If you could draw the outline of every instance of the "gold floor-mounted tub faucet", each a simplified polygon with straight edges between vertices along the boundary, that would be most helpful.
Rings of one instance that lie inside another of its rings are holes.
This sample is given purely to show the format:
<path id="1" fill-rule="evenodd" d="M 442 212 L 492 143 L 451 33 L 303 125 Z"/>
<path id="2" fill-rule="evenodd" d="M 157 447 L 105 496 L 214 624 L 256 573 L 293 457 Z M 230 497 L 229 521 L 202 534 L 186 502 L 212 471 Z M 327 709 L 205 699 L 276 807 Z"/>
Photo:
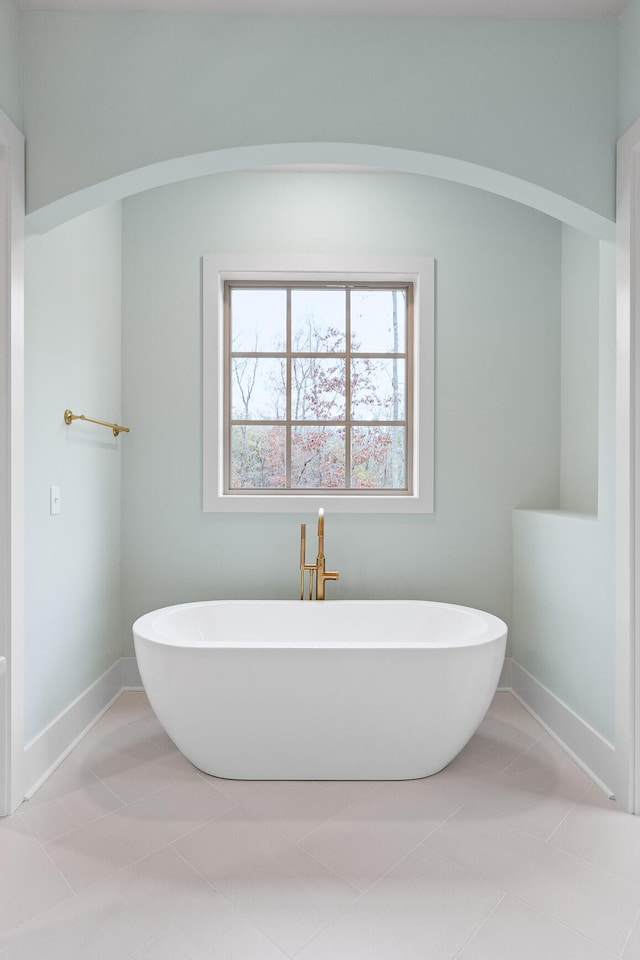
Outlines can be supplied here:
<path id="1" fill-rule="evenodd" d="M 320 508 L 318 518 L 318 552 L 315 564 L 306 564 L 306 524 L 301 524 L 300 559 L 300 600 L 305 599 L 305 573 L 309 570 L 308 600 L 313 600 L 314 574 L 316 586 L 316 600 L 325 600 L 325 581 L 330 580 L 339 580 L 339 571 L 326 571 L 325 567 L 324 544 L 324 510 Z"/>

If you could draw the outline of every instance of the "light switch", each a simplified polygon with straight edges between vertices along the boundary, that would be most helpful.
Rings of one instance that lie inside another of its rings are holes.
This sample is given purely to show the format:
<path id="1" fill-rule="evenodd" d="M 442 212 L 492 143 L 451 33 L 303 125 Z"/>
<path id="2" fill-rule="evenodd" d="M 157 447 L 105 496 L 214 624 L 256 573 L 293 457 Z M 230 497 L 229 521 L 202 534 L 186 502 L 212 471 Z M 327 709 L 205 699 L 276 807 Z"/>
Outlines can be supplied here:
<path id="1" fill-rule="evenodd" d="M 60 514 L 60 486 L 50 486 L 50 515 L 56 515 Z"/>

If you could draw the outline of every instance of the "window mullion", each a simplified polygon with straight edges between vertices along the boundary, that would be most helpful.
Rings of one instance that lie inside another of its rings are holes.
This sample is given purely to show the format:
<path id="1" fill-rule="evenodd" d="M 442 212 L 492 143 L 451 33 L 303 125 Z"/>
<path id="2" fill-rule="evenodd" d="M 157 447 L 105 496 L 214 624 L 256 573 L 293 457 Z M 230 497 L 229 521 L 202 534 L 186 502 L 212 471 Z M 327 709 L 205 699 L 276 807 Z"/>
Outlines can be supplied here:
<path id="1" fill-rule="evenodd" d="M 351 484 L 351 369 L 351 290 L 348 286 L 345 292 L 345 308 L 346 312 L 345 323 L 346 345 L 345 374 L 345 488 L 350 490 Z"/>
<path id="2" fill-rule="evenodd" d="M 231 291 L 229 283 L 225 283 L 223 290 L 223 363 L 224 368 L 222 401 L 223 407 L 223 485 L 226 490 L 231 489 L 232 467 L 232 428 L 231 424 L 232 416 L 231 391 L 232 368 L 233 362 L 231 354 L 232 350 L 231 337 Z"/>
<path id="3" fill-rule="evenodd" d="M 286 418 L 285 449 L 285 460 L 286 470 L 285 485 L 288 490 L 292 490 L 292 427 L 291 423 L 292 417 L 292 332 L 291 309 L 291 287 L 287 287 L 286 294 Z"/>

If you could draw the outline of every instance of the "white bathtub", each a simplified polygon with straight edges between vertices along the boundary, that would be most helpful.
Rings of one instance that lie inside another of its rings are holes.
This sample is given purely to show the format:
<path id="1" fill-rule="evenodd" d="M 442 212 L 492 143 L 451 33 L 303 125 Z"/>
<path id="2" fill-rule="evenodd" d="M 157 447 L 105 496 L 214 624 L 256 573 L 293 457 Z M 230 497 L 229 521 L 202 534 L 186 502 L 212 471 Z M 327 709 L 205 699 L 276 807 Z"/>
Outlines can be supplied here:
<path id="1" fill-rule="evenodd" d="M 234 779 L 392 780 L 426 777 L 447 766 L 473 735 L 493 697 L 504 660 L 507 626 L 496 617 L 467 607 L 423 601 L 212 601 L 167 607 L 144 615 L 133 625 L 136 653 L 143 684 L 158 718 L 176 745 L 195 766 L 212 775 Z"/>

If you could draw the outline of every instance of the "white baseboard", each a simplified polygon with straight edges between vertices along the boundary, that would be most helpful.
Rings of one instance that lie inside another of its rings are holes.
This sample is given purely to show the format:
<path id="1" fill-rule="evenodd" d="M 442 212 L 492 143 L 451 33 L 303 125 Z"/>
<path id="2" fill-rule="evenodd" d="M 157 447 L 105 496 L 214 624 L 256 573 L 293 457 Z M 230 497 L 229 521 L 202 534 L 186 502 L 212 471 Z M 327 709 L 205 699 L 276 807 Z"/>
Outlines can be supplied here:
<path id="1" fill-rule="evenodd" d="M 126 685 L 135 686 L 135 683 L 125 684 L 124 679 L 125 671 L 124 662 L 136 658 L 120 658 L 39 734 L 25 746 L 23 774 L 25 798 L 30 798 L 36 790 L 48 777 L 118 697 Z M 126 671 L 128 680 L 136 680 L 130 665 Z M 139 676 L 136 665 L 135 670 L 139 682 Z"/>
<path id="2" fill-rule="evenodd" d="M 511 691 L 520 702 L 556 741 L 606 794 L 613 796 L 610 784 L 615 783 L 616 776 L 615 763 L 615 747 L 581 718 L 568 706 L 536 679 L 515 660 L 511 658 L 510 671 Z"/>
<path id="3" fill-rule="evenodd" d="M 29 798 L 70 752 L 124 690 L 143 689 L 135 657 L 123 657 L 117 661 L 96 681 L 25 747 L 24 764 L 25 797 Z M 511 692 L 557 742 L 605 792 L 611 795 L 610 784 L 615 782 L 615 748 L 511 657 L 507 657 L 503 666 L 498 689 Z"/>

